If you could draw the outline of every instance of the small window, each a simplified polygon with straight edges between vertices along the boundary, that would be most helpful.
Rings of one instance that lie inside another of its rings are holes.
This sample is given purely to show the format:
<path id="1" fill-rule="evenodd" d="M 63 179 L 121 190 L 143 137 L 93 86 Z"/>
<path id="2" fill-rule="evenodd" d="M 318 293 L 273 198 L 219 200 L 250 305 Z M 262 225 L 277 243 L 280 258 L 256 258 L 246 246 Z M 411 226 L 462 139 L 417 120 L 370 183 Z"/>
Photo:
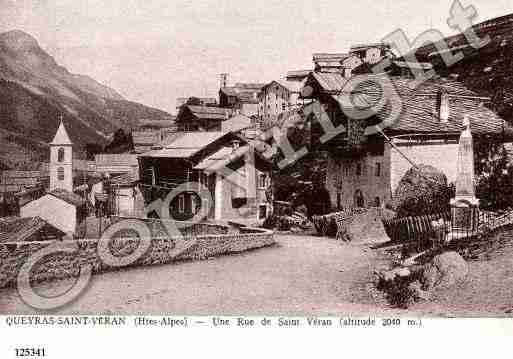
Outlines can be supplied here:
<path id="1" fill-rule="evenodd" d="M 375 207 L 381 207 L 381 202 L 380 197 L 376 197 L 375 200 Z"/>
<path id="2" fill-rule="evenodd" d="M 64 168 L 63 167 L 59 167 L 57 170 L 57 177 L 59 181 L 63 181 L 65 178 L 64 172 Z"/>
<path id="3" fill-rule="evenodd" d="M 184 213 L 185 211 L 185 196 L 182 194 L 181 193 L 178 197 L 178 209 L 179 213 Z"/>
<path id="4" fill-rule="evenodd" d="M 259 219 L 263 219 L 267 217 L 267 206 L 265 205 L 260 205 L 259 208 Z"/>
<path id="5" fill-rule="evenodd" d="M 65 155 L 65 151 L 62 147 L 58 149 L 58 162 L 63 162 L 64 160 Z"/>
<path id="6" fill-rule="evenodd" d="M 344 171 L 345 176 L 349 176 L 350 174 L 350 166 L 349 164 L 345 166 Z"/>
<path id="7" fill-rule="evenodd" d="M 361 163 L 357 163 L 356 170 L 356 174 L 357 176 L 361 176 L 362 174 L 362 167 Z"/>
<path id="8" fill-rule="evenodd" d="M 203 186 L 208 187 L 208 175 L 206 173 L 202 172 L 201 172 L 199 176 L 200 180 L 200 184 Z"/>
<path id="9" fill-rule="evenodd" d="M 380 177 L 381 175 L 381 164 L 382 163 L 378 162 L 377 161 L 375 169 L 375 173 L 376 177 Z"/>
<path id="10" fill-rule="evenodd" d="M 259 176 L 259 180 L 258 187 L 261 188 L 266 188 L 267 176 L 264 174 L 260 174 Z"/>
<path id="11" fill-rule="evenodd" d="M 282 103 L 282 111 L 285 111 L 286 109 L 286 104 L 284 103 Z"/>

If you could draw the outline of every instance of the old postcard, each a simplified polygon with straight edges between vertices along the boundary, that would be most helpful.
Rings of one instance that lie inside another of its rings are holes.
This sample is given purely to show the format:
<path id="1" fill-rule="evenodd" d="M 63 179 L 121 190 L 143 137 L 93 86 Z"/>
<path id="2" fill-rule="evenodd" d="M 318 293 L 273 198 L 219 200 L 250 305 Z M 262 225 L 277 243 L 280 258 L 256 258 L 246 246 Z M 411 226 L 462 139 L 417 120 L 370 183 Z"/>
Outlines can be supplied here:
<path id="1" fill-rule="evenodd" d="M 273 330 L 302 329 L 350 333 L 413 332 L 453 325 L 452 333 L 480 332 L 513 334 L 513 7 L 511 0 L 369 1 L 172 1 L 0 0 L 0 334 L 8 342 L 0 357 L 76 357 L 50 343 L 68 328 L 90 336 L 98 330 L 138 338 L 146 328 L 194 333 L 201 328 L 217 328 Z M 76 355 L 114 357 L 93 344 Z M 142 357 L 126 340 L 123 357 Z M 62 341 L 73 347 L 76 336 Z"/>

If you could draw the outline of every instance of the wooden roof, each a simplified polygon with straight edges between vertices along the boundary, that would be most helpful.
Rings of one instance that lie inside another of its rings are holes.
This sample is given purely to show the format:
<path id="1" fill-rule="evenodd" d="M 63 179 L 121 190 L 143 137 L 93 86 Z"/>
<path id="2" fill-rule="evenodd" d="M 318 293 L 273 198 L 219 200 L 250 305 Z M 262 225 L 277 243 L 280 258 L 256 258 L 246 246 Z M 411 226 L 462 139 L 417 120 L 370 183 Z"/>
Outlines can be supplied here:
<path id="1" fill-rule="evenodd" d="M 359 78 L 363 80 L 353 93 L 353 101 L 358 102 L 358 106 L 375 105 L 383 98 L 387 102 L 376 114 L 377 118 L 383 121 L 396 118 L 385 126 L 385 132 L 396 135 L 405 134 L 459 134 L 463 129 L 462 119 L 468 116 L 473 134 L 482 135 L 495 135 L 502 134 L 507 125 L 498 115 L 484 105 L 485 100 L 458 82 L 446 79 L 434 79 L 426 81 L 415 88 L 411 88 L 415 84 L 412 79 L 400 77 L 389 78 L 384 75 L 367 75 Z M 438 97 L 440 93 L 448 94 L 450 114 L 448 121 L 444 122 L 439 117 L 439 110 Z M 342 108 L 347 104 L 347 96 L 345 102 L 342 101 L 342 95 L 332 96 L 340 103 Z M 392 116 L 394 108 L 400 110 L 398 117 Z"/>
<path id="2" fill-rule="evenodd" d="M 10 217 L 0 218 L 0 243 L 13 242 L 21 242 L 30 240 L 33 235 L 42 230 L 63 236 L 65 233 L 59 230 L 41 218 L 36 216 L 37 217 L 28 217 L 24 218 L 16 217 Z"/>

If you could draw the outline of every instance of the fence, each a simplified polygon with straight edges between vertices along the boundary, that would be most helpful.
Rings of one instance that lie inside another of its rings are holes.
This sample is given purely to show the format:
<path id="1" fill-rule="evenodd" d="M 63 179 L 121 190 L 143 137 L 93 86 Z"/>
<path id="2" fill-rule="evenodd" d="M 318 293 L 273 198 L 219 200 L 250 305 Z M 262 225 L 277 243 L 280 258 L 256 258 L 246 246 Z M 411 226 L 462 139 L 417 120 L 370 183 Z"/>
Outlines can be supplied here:
<path id="1" fill-rule="evenodd" d="M 427 240 L 436 236 L 435 226 L 434 223 L 438 223 L 437 227 L 442 229 L 442 231 L 447 231 L 451 226 L 451 215 L 450 211 L 427 215 L 411 217 L 407 217 L 389 220 L 383 220 L 383 224 L 386 232 L 392 242 L 416 241 L 419 242 Z"/>
<path id="2" fill-rule="evenodd" d="M 427 215 L 401 218 L 390 220 L 383 220 L 385 230 L 392 242 L 403 242 L 410 241 L 419 242 L 428 241 L 439 236 L 441 232 L 445 239 L 470 239 L 476 236 L 486 228 L 490 230 L 494 230 L 507 225 L 513 224 L 513 211 L 507 212 L 502 214 L 498 214 L 491 212 L 480 211 L 476 217 L 477 223 L 473 226 L 456 227 L 452 222 L 452 216 L 450 211 Z"/>
<path id="3" fill-rule="evenodd" d="M 490 230 L 495 230 L 502 227 L 513 224 L 513 210 L 507 212 L 498 214 L 493 212 L 479 211 L 474 219 L 478 222 L 471 226 L 467 226 L 457 227 L 453 225 L 451 211 L 446 211 L 425 215 L 391 219 L 387 219 L 381 216 L 385 230 L 392 243 L 411 242 L 416 242 L 420 243 L 430 241 L 437 238 L 446 239 L 450 238 L 453 239 L 471 238 L 476 236 L 486 228 Z M 353 216 L 366 213 L 371 208 L 346 208 L 340 211 L 321 216 L 313 216 L 312 221 L 316 230 L 319 235 L 333 237 L 337 236 L 343 231 L 344 223 L 348 221 Z"/>

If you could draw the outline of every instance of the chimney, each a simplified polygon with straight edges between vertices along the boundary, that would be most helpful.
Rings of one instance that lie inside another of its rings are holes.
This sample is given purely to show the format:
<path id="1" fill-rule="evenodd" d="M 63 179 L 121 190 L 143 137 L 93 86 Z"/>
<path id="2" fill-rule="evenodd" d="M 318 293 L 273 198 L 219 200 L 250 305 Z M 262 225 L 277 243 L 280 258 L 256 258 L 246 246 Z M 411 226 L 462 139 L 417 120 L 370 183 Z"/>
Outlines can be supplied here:
<path id="1" fill-rule="evenodd" d="M 440 91 L 438 95 L 438 107 L 440 122 L 444 123 L 448 122 L 450 116 L 450 112 L 449 95 L 444 91 Z"/>
<path id="2" fill-rule="evenodd" d="M 222 88 L 227 87 L 228 83 L 228 73 L 223 73 L 221 74 L 220 75 L 220 88 Z"/>
<path id="3" fill-rule="evenodd" d="M 236 151 L 240 146 L 240 142 L 239 140 L 236 140 L 232 141 L 232 147 L 233 151 Z"/>

